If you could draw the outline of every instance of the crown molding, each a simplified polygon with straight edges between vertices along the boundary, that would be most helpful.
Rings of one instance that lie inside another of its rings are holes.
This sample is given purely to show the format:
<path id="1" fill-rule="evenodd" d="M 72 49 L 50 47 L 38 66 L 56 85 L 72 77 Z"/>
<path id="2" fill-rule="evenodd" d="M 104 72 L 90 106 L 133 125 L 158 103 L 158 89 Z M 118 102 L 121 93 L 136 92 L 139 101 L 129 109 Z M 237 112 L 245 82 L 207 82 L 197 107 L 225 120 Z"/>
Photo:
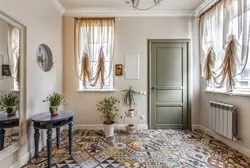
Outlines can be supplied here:
<path id="1" fill-rule="evenodd" d="M 60 13 L 62 15 L 64 15 L 65 11 L 66 11 L 65 8 L 64 8 L 59 0 L 51 0 L 52 3 L 57 9 Z"/>
<path id="2" fill-rule="evenodd" d="M 195 16 L 195 12 L 191 10 L 181 10 L 155 11 L 107 11 L 95 9 L 91 10 L 84 8 L 79 8 L 81 9 L 76 9 L 66 10 L 64 14 L 64 15 L 78 17 L 84 17 L 82 16 L 89 17 L 108 17 L 112 16 L 115 17 L 185 17 Z"/>
<path id="3" fill-rule="evenodd" d="M 210 7 L 217 1 L 219 0 L 206 0 L 196 9 L 195 14 L 195 16 L 198 16 L 205 11 Z"/>

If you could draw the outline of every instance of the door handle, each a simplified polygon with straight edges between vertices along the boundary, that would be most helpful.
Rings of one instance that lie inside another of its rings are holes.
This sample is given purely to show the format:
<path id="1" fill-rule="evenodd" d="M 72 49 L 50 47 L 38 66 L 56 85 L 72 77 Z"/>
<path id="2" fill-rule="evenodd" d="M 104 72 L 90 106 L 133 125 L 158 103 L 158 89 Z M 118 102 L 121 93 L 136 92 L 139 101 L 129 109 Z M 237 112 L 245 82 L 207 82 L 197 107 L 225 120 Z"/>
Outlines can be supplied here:
<path id="1" fill-rule="evenodd" d="M 151 87 L 152 90 L 156 89 L 154 88 L 156 87 Z"/>

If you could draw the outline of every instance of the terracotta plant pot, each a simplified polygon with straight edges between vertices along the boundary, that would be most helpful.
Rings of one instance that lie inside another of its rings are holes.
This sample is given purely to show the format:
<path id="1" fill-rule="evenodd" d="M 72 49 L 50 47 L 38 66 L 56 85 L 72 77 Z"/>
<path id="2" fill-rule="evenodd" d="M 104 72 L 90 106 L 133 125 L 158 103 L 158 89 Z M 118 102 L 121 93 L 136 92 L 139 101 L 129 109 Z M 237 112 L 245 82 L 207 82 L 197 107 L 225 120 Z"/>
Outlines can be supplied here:
<path id="1" fill-rule="evenodd" d="M 135 126 L 132 124 L 130 124 L 126 126 L 126 131 L 129 133 L 134 133 L 136 130 Z"/>
<path id="2" fill-rule="evenodd" d="M 59 106 L 50 106 L 49 110 L 50 109 L 51 116 L 55 116 L 58 115 L 59 110 Z"/>
<path id="3" fill-rule="evenodd" d="M 114 136 L 114 131 L 115 123 L 111 124 L 105 124 L 104 122 L 104 133 L 106 137 L 110 137 Z"/>
<path id="4" fill-rule="evenodd" d="M 17 110 L 16 106 L 7 106 L 6 109 L 8 116 L 15 116 L 16 114 L 16 108 Z"/>

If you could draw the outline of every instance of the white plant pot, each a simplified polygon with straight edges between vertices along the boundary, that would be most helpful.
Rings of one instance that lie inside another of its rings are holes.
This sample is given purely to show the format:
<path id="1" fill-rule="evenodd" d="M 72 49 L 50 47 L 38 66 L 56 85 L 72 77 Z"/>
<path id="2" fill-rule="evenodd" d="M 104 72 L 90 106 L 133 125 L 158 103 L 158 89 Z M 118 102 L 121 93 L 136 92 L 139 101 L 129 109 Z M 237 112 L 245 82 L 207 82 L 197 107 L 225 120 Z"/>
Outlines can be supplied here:
<path id="1" fill-rule="evenodd" d="M 129 110 L 125 113 L 127 117 L 133 118 L 136 114 L 135 110 L 131 110 L 133 109 Z"/>
<path id="2" fill-rule="evenodd" d="M 110 137 L 114 136 L 114 130 L 115 124 L 109 124 L 111 125 L 105 124 L 104 125 L 104 133 L 106 137 Z"/>

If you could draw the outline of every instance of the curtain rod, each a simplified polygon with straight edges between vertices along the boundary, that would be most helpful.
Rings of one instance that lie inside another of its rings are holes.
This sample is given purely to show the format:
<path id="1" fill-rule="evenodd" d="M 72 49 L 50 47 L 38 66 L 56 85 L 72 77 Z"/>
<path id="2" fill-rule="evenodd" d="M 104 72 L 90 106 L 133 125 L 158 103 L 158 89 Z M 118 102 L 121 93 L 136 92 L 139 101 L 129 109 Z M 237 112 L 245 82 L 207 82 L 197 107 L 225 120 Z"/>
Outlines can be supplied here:
<path id="1" fill-rule="evenodd" d="M 211 10 L 215 7 L 221 2 L 224 0 L 218 0 L 218 1 L 212 4 L 209 8 L 199 15 L 199 19 L 201 17 Z"/>
<path id="2" fill-rule="evenodd" d="M 74 18 L 77 19 L 110 19 L 121 20 L 121 18 L 115 17 L 78 17 L 80 18 L 76 17 Z"/>

